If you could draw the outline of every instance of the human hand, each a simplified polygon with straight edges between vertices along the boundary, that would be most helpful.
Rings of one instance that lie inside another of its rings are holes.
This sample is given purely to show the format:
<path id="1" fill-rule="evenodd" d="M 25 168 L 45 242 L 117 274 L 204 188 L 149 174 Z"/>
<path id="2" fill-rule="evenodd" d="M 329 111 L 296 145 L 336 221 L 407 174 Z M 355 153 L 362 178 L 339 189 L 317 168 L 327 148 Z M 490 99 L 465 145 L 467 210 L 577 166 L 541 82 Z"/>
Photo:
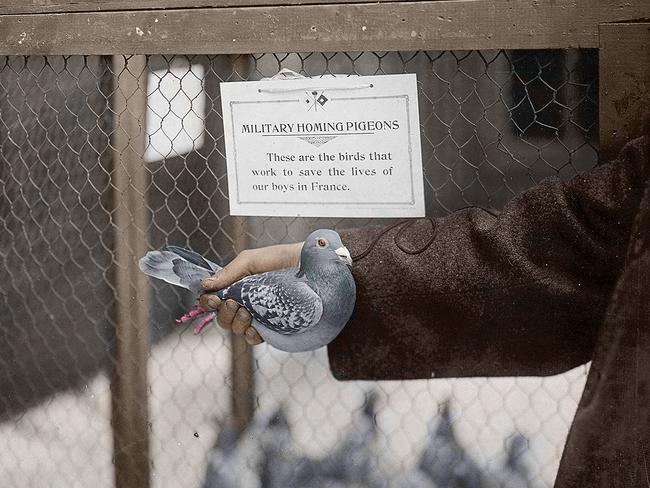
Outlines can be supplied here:
<path id="1" fill-rule="evenodd" d="M 203 280 L 202 287 L 207 293 L 200 297 L 200 306 L 205 309 L 218 311 L 217 321 L 221 327 L 238 335 L 243 335 L 247 343 L 254 345 L 260 344 L 262 339 L 255 329 L 251 326 L 252 318 L 249 312 L 233 300 L 223 301 L 215 295 L 208 293 L 220 290 L 249 275 L 291 267 L 298 267 L 300 263 L 300 255 L 303 243 L 283 244 L 242 251 L 238 256 L 214 276 Z"/>

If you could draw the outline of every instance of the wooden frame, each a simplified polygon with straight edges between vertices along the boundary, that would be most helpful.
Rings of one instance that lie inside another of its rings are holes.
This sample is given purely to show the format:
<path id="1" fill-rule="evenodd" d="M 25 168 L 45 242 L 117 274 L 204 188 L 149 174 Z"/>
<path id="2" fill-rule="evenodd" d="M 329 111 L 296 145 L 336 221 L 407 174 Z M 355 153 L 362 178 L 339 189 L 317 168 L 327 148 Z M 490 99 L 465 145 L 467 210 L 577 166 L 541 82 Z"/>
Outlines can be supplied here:
<path id="1" fill-rule="evenodd" d="M 146 112 L 146 91 L 141 88 L 146 83 L 147 65 L 145 56 L 115 56 L 113 60 L 114 93 L 112 102 L 117 129 L 112 138 L 114 160 L 111 181 L 114 191 L 115 247 L 115 301 L 114 308 L 116 344 L 115 351 L 115 366 L 111 380 L 113 443 L 116 486 L 148 488 L 149 484 L 149 437 L 147 364 L 149 356 L 149 286 L 147 277 L 138 269 L 138 259 L 146 253 L 150 218 L 145 202 L 148 180 L 143 160 L 145 145 L 144 120 Z"/>
<path id="2" fill-rule="evenodd" d="M 422 1 L 378 0 L 146 0 L 32 0 L 28 3 L 0 0 L 0 55 L 58 54 L 115 55 L 142 54 L 243 54 L 280 52 L 385 51 L 492 49 L 600 48 L 600 105 L 601 155 L 612 156 L 626 139 L 641 134 L 650 102 L 650 24 L 621 22 L 650 17 L 649 0 L 455 0 Z M 115 378 L 112 385 L 116 478 L 117 488 L 149 486 L 148 440 L 146 366 L 148 350 L 146 297 L 141 294 L 147 287 L 133 260 L 145 251 L 146 215 L 142 214 L 145 188 L 142 131 L 146 101 L 137 77 L 121 75 L 125 57 L 114 56 L 116 82 L 124 92 L 140 91 L 138 96 L 113 100 L 118 112 L 114 180 L 116 192 L 116 334 L 118 342 Z M 241 430 L 252 416 L 252 399 L 246 394 L 251 390 L 252 364 L 242 341 L 233 343 L 236 370 L 233 402 L 238 414 L 233 423 Z M 137 55 L 128 62 L 138 76 L 145 60 Z"/>
<path id="3" fill-rule="evenodd" d="M 123 10 L 166 10 L 178 8 L 208 8 L 293 5 L 328 4 L 361 3 L 367 3 L 368 0 L 240 0 L 141 0 L 136 3 L 129 0 L 33 0 L 28 3 L 21 3 L 10 0 L 0 0 L 0 14 L 15 14 L 36 13 L 87 12 L 91 11 L 104 12 Z M 404 0 L 373 0 L 378 3 L 396 2 Z"/>
<path id="4" fill-rule="evenodd" d="M 36 9 L 5 6 L 0 9 L 5 15 L 0 15 L 0 54 L 227 54 L 238 53 L 320 51 L 491 49 L 532 49 L 578 47 L 598 47 L 598 27 L 600 23 L 650 17 L 650 4 L 645 0 L 554 0 L 515 1 L 511 0 L 463 0 L 361 3 L 336 3 L 303 5 L 161 9 L 112 11 L 117 7 L 124 8 L 126 1 L 101 2 L 102 11 L 85 12 L 16 14 Z M 100 9 L 98 0 L 85 0 L 80 8 Z M 187 0 L 160 2 L 174 6 L 193 4 Z M 60 8 L 71 8 L 72 2 L 59 2 Z M 233 2 L 215 1 L 218 6 Z M 43 0 L 35 0 L 43 4 L 51 4 Z"/>
<path id="5" fill-rule="evenodd" d="M 626 142 L 643 134 L 650 135 L 650 70 L 650 22 L 604 24 L 600 26 L 600 71 L 599 75 L 600 89 L 599 111 L 600 119 L 600 158 L 609 159 L 616 156 L 616 154 Z"/>

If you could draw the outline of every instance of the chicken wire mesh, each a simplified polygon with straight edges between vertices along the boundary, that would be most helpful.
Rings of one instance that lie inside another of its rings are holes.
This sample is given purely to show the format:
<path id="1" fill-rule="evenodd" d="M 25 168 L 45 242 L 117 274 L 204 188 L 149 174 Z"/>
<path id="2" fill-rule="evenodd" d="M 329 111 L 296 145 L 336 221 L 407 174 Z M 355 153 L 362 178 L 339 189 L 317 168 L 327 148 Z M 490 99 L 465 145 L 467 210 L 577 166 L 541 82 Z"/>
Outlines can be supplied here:
<path id="1" fill-rule="evenodd" d="M 151 426 L 152 486 L 194 487 L 367 486 L 552 486 L 567 431 L 584 384 L 587 365 L 550 378 L 486 378 L 397 382 L 336 382 L 329 373 L 325 351 L 287 355 L 262 345 L 255 348 L 250 391 L 237 391 L 252 400 L 254 418 L 238 442 L 231 428 L 231 400 L 234 384 L 230 338 L 214 326 L 200 337 L 170 325 L 194 300 L 165 284 L 151 283 L 149 399 Z M 115 148 L 114 71 L 110 58 L 92 56 L 3 57 L 0 61 L 0 221 L 2 339 L 0 343 L 0 443 L 5 454 L 0 462 L 0 476 L 8 486 L 112 486 L 113 480 L 109 379 L 114 359 L 114 208 L 112 180 Z M 378 223 L 369 219 L 288 218 L 241 218 L 229 216 L 219 82 L 262 79 L 286 67 L 307 76 L 417 73 L 427 215 L 437 217 L 470 205 L 499 208 L 518 193 L 548 176 L 570 177 L 597 164 L 596 50 L 520 51 L 308 53 L 196 56 L 147 56 L 147 70 L 133 74 L 146 101 L 146 113 L 136 114 L 147 137 L 143 157 L 148 225 L 139 231 L 153 249 L 170 244 L 184 245 L 223 263 L 244 248 L 299 240 L 316 227 L 340 228 Z M 242 350 L 235 362 L 245 366 L 249 352 Z"/>

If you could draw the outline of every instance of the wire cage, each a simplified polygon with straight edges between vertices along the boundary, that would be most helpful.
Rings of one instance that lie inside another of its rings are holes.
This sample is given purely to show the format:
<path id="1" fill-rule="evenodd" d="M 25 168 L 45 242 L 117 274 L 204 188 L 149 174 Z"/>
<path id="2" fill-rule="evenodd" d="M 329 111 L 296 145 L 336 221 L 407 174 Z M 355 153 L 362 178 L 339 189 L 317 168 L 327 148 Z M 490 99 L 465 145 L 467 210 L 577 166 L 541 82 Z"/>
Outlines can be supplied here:
<path id="1" fill-rule="evenodd" d="M 142 148 L 144 223 L 136 232 L 151 249 L 171 244 L 186 246 L 223 264 L 245 248 L 302 240 L 310 230 L 325 227 L 338 229 L 379 223 L 371 219 L 230 217 L 219 82 L 257 80 L 288 68 L 306 76 L 417 73 L 427 216 L 440 217 L 470 205 L 499 209 L 517 194 L 547 177 L 569 178 L 598 164 L 597 50 L 584 49 L 526 51 L 317 52 L 276 54 L 147 56 L 139 65 L 134 57 L 68 56 L 7 56 L 0 59 L 0 253 L 4 272 L 1 288 L 0 395 L 0 477 L 9 486 L 111 486 L 113 482 L 110 381 L 115 362 L 115 270 L 119 260 L 115 250 L 116 210 L 120 197 L 115 185 L 114 154 Z M 341 449 L 356 439 L 366 457 L 351 459 L 360 472 L 326 486 L 428 486 L 413 476 L 430 477 L 431 486 L 552 486 L 570 422 L 584 384 L 587 366 L 549 378 L 485 378 L 396 382 L 336 382 L 329 373 L 325 351 L 287 355 L 262 344 L 250 352 L 214 326 L 200 337 L 170 325 L 195 299 L 164 284 L 152 282 L 148 321 L 151 345 L 147 351 L 149 396 L 140 400 L 149 405 L 151 476 L 153 487 L 212 487 L 219 459 L 216 438 L 231 427 L 233 395 L 248 410 L 239 421 L 244 432 L 231 463 L 235 486 L 274 486 L 268 466 L 352 456 Z M 136 123 L 124 139 L 124 128 L 115 121 L 131 110 L 130 98 L 146 100 L 142 110 L 129 113 Z M 373 398 L 370 433 L 361 411 Z M 132 92 L 113 82 L 119 76 L 132 77 Z M 449 472 L 426 473 L 428 465 L 446 465 Z M 280 460 L 264 464 L 269 452 L 283 453 Z M 453 444 L 435 447 L 444 438 Z"/>

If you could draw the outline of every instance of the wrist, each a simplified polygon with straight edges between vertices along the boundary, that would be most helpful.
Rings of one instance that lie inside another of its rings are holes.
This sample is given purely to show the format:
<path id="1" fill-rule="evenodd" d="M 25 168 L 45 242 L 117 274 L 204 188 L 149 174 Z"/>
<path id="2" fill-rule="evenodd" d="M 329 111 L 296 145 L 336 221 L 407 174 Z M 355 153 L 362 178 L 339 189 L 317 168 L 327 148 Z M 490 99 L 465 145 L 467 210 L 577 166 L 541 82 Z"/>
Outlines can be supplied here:
<path id="1" fill-rule="evenodd" d="M 286 251 L 287 267 L 300 267 L 300 258 L 303 245 L 302 241 L 297 243 L 289 244 L 286 245 Z"/>

